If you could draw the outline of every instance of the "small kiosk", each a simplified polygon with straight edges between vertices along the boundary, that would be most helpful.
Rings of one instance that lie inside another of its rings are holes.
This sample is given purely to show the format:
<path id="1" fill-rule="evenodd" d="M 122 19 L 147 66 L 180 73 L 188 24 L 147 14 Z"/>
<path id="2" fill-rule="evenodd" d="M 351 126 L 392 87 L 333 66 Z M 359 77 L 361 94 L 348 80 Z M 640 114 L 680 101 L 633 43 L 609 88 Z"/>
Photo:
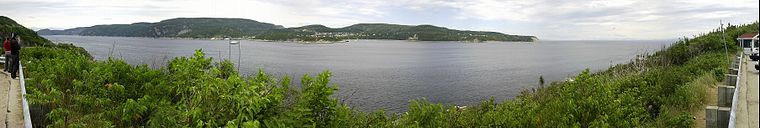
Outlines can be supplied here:
<path id="1" fill-rule="evenodd" d="M 737 45 L 744 49 L 743 50 L 744 54 L 748 54 L 757 53 L 758 51 L 758 42 L 758 33 L 746 33 L 737 37 Z"/>

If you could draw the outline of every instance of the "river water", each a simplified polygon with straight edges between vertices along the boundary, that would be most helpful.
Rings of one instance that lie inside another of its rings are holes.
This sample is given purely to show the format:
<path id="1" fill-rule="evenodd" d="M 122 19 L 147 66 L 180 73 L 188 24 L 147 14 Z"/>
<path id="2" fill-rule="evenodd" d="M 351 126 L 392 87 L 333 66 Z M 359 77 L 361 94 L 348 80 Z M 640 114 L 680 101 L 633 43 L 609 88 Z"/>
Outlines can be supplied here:
<path id="1" fill-rule="evenodd" d="M 670 44 L 673 40 L 621 41 L 542 41 L 533 43 L 519 42 L 490 42 L 482 43 L 406 41 L 392 40 L 353 40 L 349 43 L 325 44 L 303 44 L 283 42 L 242 41 L 237 45 L 230 46 L 226 41 L 214 40 L 161 39 L 149 38 L 117 37 L 66 36 L 43 36 L 51 41 L 70 43 L 84 48 L 92 54 L 95 59 L 102 60 L 110 56 L 121 58 L 132 64 L 146 64 L 152 67 L 163 66 L 167 60 L 180 56 L 191 56 L 196 49 L 203 49 L 207 56 L 217 59 L 230 58 L 236 63 L 240 57 L 240 71 L 244 74 L 251 74 L 260 69 L 279 76 L 288 75 L 293 77 L 294 86 L 300 86 L 300 77 L 304 74 L 315 74 L 328 69 L 333 73 L 332 83 L 339 85 L 340 89 L 334 96 L 354 108 L 365 111 L 383 109 L 392 112 L 406 111 L 408 101 L 424 97 L 429 101 L 452 105 L 473 105 L 493 96 L 497 101 L 514 98 L 522 90 L 537 87 L 539 76 L 543 76 L 547 82 L 563 80 L 576 74 L 587 68 L 593 71 L 603 70 L 615 64 L 626 63 L 639 54 L 652 53 Z"/>

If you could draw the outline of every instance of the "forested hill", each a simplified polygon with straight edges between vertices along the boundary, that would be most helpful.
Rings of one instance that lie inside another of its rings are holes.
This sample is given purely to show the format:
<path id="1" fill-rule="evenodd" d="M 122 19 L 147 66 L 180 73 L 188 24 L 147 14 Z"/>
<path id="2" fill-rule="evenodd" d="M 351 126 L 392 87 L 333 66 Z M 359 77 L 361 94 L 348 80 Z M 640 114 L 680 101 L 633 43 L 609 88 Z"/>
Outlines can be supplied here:
<path id="1" fill-rule="evenodd" d="M 88 27 L 84 27 L 62 30 L 43 30 L 37 31 L 41 34 L 48 35 L 73 35 L 96 36 L 115 36 L 138 37 L 183 37 L 196 38 L 219 37 L 227 36 L 236 37 L 242 37 L 253 36 L 261 33 L 267 30 L 274 29 L 280 29 L 284 27 L 268 23 L 259 22 L 254 20 L 234 18 L 175 18 L 153 23 L 140 22 L 142 23 L 125 24 L 99 25 Z"/>
<path id="2" fill-rule="evenodd" d="M 404 40 L 439 41 L 533 41 L 537 37 L 532 36 L 510 35 L 496 32 L 476 31 L 467 31 L 450 29 L 431 25 L 419 25 L 415 26 L 379 23 L 373 24 L 362 23 L 340 28 L 331 28 L 320 25 L 311 25 L 268 32 L 259 36 L 260 39 L 277 40 L 290 40 L 294 39 L 307 40 L 331 40 L 354 39 L 381 39 Z"/>
<path id="3" fill-rule="evenodd" d="M 37 31 L 37 34 L 42 35 L 77 35 L 83 31 L 84 30 L 88 28 L 86 27 L 76 27 L 78 28 L 73 28 L 64 30 L 60 30 L 42 29 Z"/>
<path id="4" fill-rule="evenodd" d="M 269 40 L 277 40 L 282 41 L 286 40 L 297 41 L 336 41 L 348 39 L 379 39 L 437 41 L 533 41 L 537 37 L 529 36 L 511 35 L 495 32 L 457 30 L 429 25 L 419 25 L 415 26 L 407 25 L 385 24 L 357 24 L 341 28 L 331 28 L 321 25 L 310 25 L 301 27 L 287 28 L 277 25 L 246 19 L 218 18 L 176 18 L 153 23 L 144 23 L 99 25 L 88 27 L 82 27 L 63 30 L 53 30 L 45 29 L 38 31 L 39 34 L 46 35 L 73 35 L 96 36 L 114 36 L 137 37 L 172 37 L 195 38 L 231 37 L 244 38 L 253 38 Z"/>
<path id="5" fill-rule="evenodd" d="M 34 31 L 23 26 L 19 24 L 13 20 L 5 16 L 0 16 L 0 32 L 4 33 L 3 34 L 3 37 L 9 37 L 11 33 L 17 33 L 20 37 L 24 44 L 24 45 L 29 46 L 42 45 L 53 44 L 48 40 L 37 35 Z"/>

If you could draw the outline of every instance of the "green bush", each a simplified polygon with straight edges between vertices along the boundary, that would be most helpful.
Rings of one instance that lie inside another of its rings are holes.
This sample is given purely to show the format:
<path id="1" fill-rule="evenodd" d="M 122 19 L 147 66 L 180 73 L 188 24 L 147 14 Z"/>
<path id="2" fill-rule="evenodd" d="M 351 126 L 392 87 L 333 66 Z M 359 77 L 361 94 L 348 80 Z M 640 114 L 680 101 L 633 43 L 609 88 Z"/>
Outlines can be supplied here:
<path id="1" fill-rule="evenodd" d="M 34 78 L 28 80 L 30 93 L 28 97 L 31 104 L 42 105 L 52 110 L 46 115 L 53 127 L 91 126 L 106 126 L 110 125 L 123 126 L 159 126 L 163 127 L 186 126 L 224 126 L 228 124 L 255 125 L 287 112 L 280 111 L 299 111 L 306 108 L 310 112 L 305 118 L 314 122 L 300 122 L 306 124 L 328 122 L 337 104 L 335 100 L 329 97 L 336 88 L 328 87 L 330 72 L 320 73 L 313 81 L 309 76 L 304 78 L 305 84 L 303 93 L 298 100 L 299 106 L 283 106 L 283 102 L 290 83 L 287 77 L 279 81 L 261 71 L 253 77 L 241 77 L 233 70 L 230 61 L 213 62 L 200 51 L 190 57 L 181 57 L 170 61 L 167 68 L 157 69 L 150 69 L 146 65 L 132 66 L 121 60 L 93 61 L 81 54 L 69 49 L 35 47 L 25 49 L 24 58 L 33 62 L 27 64 L 27 77 Z"/>
<path id="2" fill-rule="evenodd" d="M 645 60 L 615 66 L 606 71 L 595 73 L 586 70 L 568 82 L 556 82 L 534 91 L 525 91 L 516 98 L 498 103 L 492 100 L 483 101 L 480 105 L 465 107 L 431 103 L 423 99 L 411 101 L 408 111 L 402 114 L 380 111 L 366 113 L 354 110 L 330 96 L 339 88 L 330 84 L 331 72 L 325 71 L 314 76 L 306 75 L 302 76 L 300 89 L 291 88 L 289 76 L 275 77 L 261 71 L 251 76 L 240 76 L 230 61 L 214 62 L 199 49 L 193 56 L 173 58 L 164 68 L 152 69 L 144 65 L 132 66 L 122 60 L 110 59 L 103 61 L 94 61 L 80 49 L 61 47 L 35 47 L 23 49 L 22 56 L 26 70 L 29 102 L 34 105 L 42 105 L 49 109 L 43 123 L 36 126 L 65 127 L 369 127 L 692 127 L 695 122 L 690 111 L 703 105 L 705 88 L 716 82 L 730 62 L 726 58 L 739 50 L 733 46 L 727 54 L 717 33 L 713 32 L 693 39 L 683 39 L 669 48 L 647 56 Z M 730 36 L 747 32 L 757 32 L 757 23 L 748 25 L 730 26 L 726 33 Z"/>

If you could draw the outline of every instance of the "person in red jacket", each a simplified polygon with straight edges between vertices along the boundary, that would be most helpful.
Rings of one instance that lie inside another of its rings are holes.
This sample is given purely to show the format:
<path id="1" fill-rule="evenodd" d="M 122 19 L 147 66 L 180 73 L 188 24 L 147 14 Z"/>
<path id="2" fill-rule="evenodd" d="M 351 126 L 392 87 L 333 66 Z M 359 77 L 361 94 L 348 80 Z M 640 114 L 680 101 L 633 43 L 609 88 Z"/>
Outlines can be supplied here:
<path id="1" fill-rule="evenodd" d="M 20 44 L 18 40 L 18 35 L 14 35 L 11 39 L 10 43 L 11 49 L 11 54 L 10 56 L 12 60 L 10 62 L 11 64 L 9 68 L 10 70 L 11 78 L 18 80 L 17 74 L 19 69 L 19 62 L 20 48 L 21 50 Z"/>
<path id="2" fill-rule="evenodd" d="M 9 72 L 10 66 L 11 64 L 8 62 L 13 62 L 9 60 L 11 60 L 11 47 L 10 40 L 9 38 L 5 38 L 3 42 L 3 48 L 5 52 L 4 53 L 5 60 L 4 67 L 4 72 Z"/>

